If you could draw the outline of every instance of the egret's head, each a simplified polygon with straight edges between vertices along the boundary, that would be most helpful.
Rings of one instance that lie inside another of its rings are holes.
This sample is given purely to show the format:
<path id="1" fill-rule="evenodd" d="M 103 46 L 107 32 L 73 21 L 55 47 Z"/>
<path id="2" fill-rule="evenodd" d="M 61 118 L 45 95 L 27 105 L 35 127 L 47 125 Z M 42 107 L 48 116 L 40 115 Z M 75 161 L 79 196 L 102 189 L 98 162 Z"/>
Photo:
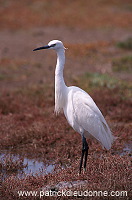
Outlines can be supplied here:
<path id="1" fill-rule="evenodd" d="M 49 42 L 48 45 L 37 48 L 32 51 L 35 51 L 45 49 L 52 49 L 57 50 L 62 49 L 66 49 L 61 41 L 57 40 L 53 40 Z"/>

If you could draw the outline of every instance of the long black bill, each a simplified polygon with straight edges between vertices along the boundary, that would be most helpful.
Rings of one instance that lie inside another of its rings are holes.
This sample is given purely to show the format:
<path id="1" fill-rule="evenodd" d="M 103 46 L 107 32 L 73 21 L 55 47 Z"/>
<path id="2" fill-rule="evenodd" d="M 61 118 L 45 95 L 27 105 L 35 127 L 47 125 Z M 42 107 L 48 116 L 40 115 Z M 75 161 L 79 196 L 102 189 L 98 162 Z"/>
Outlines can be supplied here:
<path id="1" fill-rule="evenodd" d="M 47 46 L 43 46 L 38 48 L 33 49 L 33 51 L 42 50 L 43 49 L 47 49 L 51 47 L 49 45 L 45 45 Z"/>

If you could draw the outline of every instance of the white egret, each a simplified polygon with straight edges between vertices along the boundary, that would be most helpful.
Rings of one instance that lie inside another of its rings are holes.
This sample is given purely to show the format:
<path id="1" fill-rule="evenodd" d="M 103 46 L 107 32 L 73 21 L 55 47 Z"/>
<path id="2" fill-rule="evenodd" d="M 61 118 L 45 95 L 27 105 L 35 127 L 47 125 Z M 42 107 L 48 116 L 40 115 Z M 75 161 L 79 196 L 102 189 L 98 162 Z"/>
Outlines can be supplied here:
<path id="1" fill-rule="evenodd" d="M 48 45 L 37 48 L 33 50 L 33 51 L 45 49 L 53 49 L 56 51 L 57 55 L 57 62 L 55 72 L 55 111 L 57 114 L 62 110 L 68 122 L 74 130 L 81 134 L 82 138 L 82 152 L 79 170 L 80 174 L 82 166 L 83 160 L 84 157 L 84 169 L 86 169 L 86 165 L 88 153 L 88 148 L 89 150 L 88 144 L 86 140 L 89 136 L 92 136 L 98 140 L 101 144 L 104 147 L 108 150 L 110 149 L 112 144 L 114 140 L 114 136 L 113 136 L 107 123 L 98 107 L 96 105 L 92 98 L 90 97 L 88 93 L 77 87 L 73 86 L 67 87 L 64 80 L 63 76 L 63 72 L 65 61 L 65 49 L 66 49 L 61 41 L 57 40 L 53 40 L 48 43 Z"/>

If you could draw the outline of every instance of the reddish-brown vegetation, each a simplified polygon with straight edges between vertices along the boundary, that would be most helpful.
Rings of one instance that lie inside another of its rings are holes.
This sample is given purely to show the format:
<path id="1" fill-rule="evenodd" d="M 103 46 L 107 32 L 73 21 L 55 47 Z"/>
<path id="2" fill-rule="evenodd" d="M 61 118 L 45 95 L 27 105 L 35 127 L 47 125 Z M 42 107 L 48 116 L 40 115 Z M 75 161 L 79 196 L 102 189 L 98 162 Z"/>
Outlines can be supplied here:
<path id="1" fill-rule="evenodd" d="M 86 29 L 88 28 L 103 27 L 105 26 L 110 27 L 114 26 L 123 27 L 128 27 L 132 23 L 131 14 L 129 7 L 131 8 L 131 0 L 123 1 L 115 0 L 110 2 L 102 0 L 100 1 L 97 0 L 88 2 L 72 1 L 65 1 L 57 0 L 56 2 L 52 0 L 50 1 L 39 1 L 35 0 L 31 1 L 28 0 L 20 2 L 16 0 L 10 0 L 12 1 L 1 2 L 1 7 L 0 11 L 1 19 L 0 17 L 1 28 L 12 28 L 10 29 L 26 28 L 38 26 L 67 26 L 71 28 L 75 27 L 75 26 Z"/>
<path id="2" fill-rule="evenodd" d="M 16 199 L 39 199 L 39 197 L 28 196 L 19 198 L 18 191 L 41 191 L 47 188 L 53 190 L 59 190 L 58 184 L 71 183 L 78 181 L 77 188 L 73 184 L 72 190 L 78 189 L 83 191 L 87 190 L 128 191 L 128 197 L 114 197 L 114 199 L 130 199 L 130 184 L 131 150 L 124 152 L 124 147 L 130 145 L 131 133 L 131 89 L 131 68 L 130 43 L 131 39 L 127 40 L 127 48 L 121 49 L 120 45 L 116 46 L 117 42 L 121 41 L 125 41 L 124 38 L 130 37 L 132 20 L 131 13 L 131 1 L 116 0 L 108 1 L 103 0 L 87 1 L 86 2 L 80 1 L 46 1 L 28 0 L 22 1 L 12 0 L 0 1 L 0 34 L 1 40 L 0 65 L 0 149 L 12 154 L 35 159 L 39 159 L 45 163 L 54 163 L 56 167 L 54 172 L 50 174 L 26 175 L 21 178 L 17 176 L 16 172 L 24 167 L 22 159 L 15 161 L 10 156 L 0 161 L 0 199 L 3 200 L 7 199 L 11 200 Z M 93 98 L 104 115 L 117 139 L 114 143 L 111 150 L 107 152 L 103 149 L 97 141 L 88 140 L 90 148 L 87 166 L 87 170 L 84 174 L 78 175 L 78 167 L 80 159 L 81 149 L 81 138 L 68 124 L 62 114 L 55 116 L 54 111 L 54 75 L 55 55 L 50 52 L 40 52 L 36 54 L 32 53 L 32 49 L 40 42 L 47 42 L 51 39 L 59 39 L 64 40 L 65 46 L 69 49 L 66 53 L 67 58 L 65 74 L 65 78 L 69 85 L 76 85 L 86 90 Z M 4 176 L 4 170 L 12 172 L 8 177 Z M 130 68 L 124 67 L 124 58 L 127 63 Z M 114 65 L 118 63 L 118 70 L 114 70 Z M 86 184 L 79 184 L 79 181 L 84 181 Z M 106 199 L 104 196 L 97 199 Z M 87 199 L 87 197 L 82 197 L 82 199 Z M 113 197 L 108 197 L 108 199 L 113 199 Z M 76 199 L 72 197 L 69 199 Z"/>

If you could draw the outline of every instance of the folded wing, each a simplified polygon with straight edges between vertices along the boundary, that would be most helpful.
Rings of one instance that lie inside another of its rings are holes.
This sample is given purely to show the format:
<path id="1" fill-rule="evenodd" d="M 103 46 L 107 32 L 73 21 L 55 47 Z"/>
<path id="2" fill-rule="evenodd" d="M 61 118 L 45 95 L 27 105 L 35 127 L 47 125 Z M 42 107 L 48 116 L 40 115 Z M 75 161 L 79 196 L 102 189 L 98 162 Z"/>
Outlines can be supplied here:
<path id="1" fill-rule="evenodd" d="M 87 132 L 97 139 L 106 149 L 110 149 L 114 139 L 114 137 L 111 132 L 108 125 L 101 112 L 96 105 L 92 98 L 84 91 L 80 89 L 73 92 L 72 100 L 74 111 L 74 118 L 79 125 L 80 126 L 82 127 L 85 132 L 85 136 Z"/>

